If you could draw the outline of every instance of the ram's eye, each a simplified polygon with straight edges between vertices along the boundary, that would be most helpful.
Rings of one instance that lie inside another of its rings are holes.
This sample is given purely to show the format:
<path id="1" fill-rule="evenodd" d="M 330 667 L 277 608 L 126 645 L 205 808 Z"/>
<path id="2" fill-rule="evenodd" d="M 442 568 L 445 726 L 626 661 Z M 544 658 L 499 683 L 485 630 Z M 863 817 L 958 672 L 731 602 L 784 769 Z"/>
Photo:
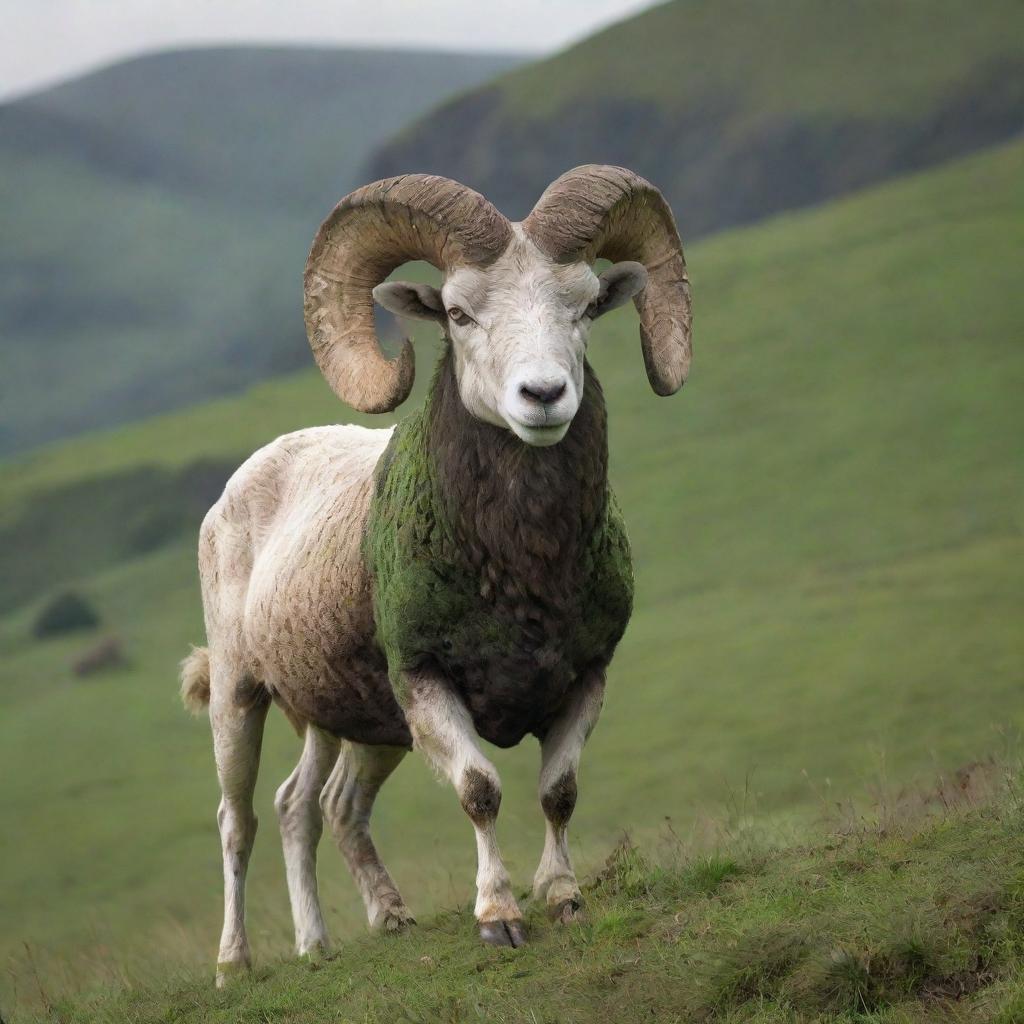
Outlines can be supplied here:
<path id="1" fill-rule="evenodd" d="M 464 326 L 473 322 L 472 318 L 459 307 L 453 306 L 446 311 L 448 316 L 456 325 Z"/>

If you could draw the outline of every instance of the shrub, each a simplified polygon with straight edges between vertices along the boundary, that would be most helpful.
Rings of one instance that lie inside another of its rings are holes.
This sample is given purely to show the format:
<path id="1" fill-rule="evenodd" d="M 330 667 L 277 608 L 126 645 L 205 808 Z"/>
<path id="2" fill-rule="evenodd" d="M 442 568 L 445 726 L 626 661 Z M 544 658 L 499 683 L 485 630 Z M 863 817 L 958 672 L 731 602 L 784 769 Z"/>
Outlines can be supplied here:
<path id="1" fill-rule="evenodd" d="M 99 616 L 90 604 L 80 595 L 72 591 L 67 591 L 56 596 L 41 609 L 33 625 L 33 634 L 37 637 L 42 638 L 78 630 L 95 628 L 100 622 Z"/>

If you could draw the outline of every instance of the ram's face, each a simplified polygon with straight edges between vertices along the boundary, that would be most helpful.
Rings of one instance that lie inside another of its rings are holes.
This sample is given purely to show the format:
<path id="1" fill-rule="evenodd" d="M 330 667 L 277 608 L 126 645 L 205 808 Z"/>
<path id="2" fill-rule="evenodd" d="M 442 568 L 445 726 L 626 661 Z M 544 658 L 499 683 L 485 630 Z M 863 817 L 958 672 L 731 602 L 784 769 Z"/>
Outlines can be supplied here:
<path id="1" fill-rule="evenodd" d="M 462 268 L 450 274 L 441 291 L 462 402 L 472 415 L 511 430 L 531 445 L 548 445 L 562 440 L 579 406 L 582 395 L 584 358 L 591 320 L 587 313 L 598 294 L 600 282 L 584 262 L 560 266 L 547 260 L 527 239 L 517 239 L 496 263 L 487 268 Z"/>
<path id="2" fill-rule="evenodd" d="M 553 445 L 563 439 L 582 400 L 584 361 L 590 328 L 597 317 L 632 297 L 647 284 L 643 266 L 633 263 L 615 264 L 599 277 L 585 261 L 558 265 L 546 257 L 517 229 L 508 250 L 488 267 L 460 267 L 448 275 L 440 292 L 422 285 L 386 284 L 375 290 L 376 299 L 398 315 L 428 316 L 441 322 L 451 342 L 461 401 L 470 413 L 481 420 L 509 429 L 529 445 Z"/>

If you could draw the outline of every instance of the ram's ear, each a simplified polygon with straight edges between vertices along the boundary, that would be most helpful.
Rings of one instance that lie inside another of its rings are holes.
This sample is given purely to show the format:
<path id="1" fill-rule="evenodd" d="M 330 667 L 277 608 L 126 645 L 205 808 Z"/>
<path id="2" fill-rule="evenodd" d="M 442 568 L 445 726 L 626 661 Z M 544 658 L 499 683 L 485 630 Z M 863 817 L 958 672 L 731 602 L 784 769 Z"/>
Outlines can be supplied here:
<path id="1" fill-rule="evenodd" d="M 373 296 L 376 302 L 395 315 L 405 318 L 445 322 L 446 316 L 440 291 L 426 284 L 401 282 L 385 282 L 373 288 Z"/>
<path id="2" fill-rule="evenodd" d="M 647 269 L 640 262 L 624 261 L 612 265 L 599 275 L 600 290 L 598 295 L 588 310 L 588 314 L 593 320 L 627 302 L 646 287 L 648 279 Z"/>

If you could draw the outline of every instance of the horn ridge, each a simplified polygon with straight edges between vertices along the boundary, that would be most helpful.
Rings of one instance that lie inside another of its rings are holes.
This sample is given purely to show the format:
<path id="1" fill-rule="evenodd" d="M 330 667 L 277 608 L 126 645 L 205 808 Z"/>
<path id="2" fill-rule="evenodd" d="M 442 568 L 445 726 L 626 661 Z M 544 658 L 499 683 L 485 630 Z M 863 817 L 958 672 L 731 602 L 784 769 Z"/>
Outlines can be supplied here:
<path id="1" fill-rule="evenodd" d="M 590 164 L 571 169 L 549 185 L 522 226 L 541 251 L 557 262 L 608 260 L 637 260 L 648 269 L 648 286 L 633 299 L 640 316 L 641 348 L 649 380 L 655 393 L 666 396 L 678 390 L 687 378 L 692 352 L 692 317 L 690 288 L 682 246 L 671 209 L 659 190 L 635 172 L 613 165 Z"/>
<path id="2" fill-rule="evenodd" d="M 313 242 L 304 272 L 304 311 L 307 333 L 317 364 L 335 393 L 350 406 L 365 412 L 388 412 L 406 399 L 414 383 L 415 361 L 411 344 L 406 340 L 398 357 L 389 361 L 381 351 L 375 328 L 372 288 L 404 262 L 422 258 L 445 272 L 458 265 L 486 265 L 499 257 L 513 236 L 510 223 L 482 195 L 448 178 L 412 173 L 367 184 L 344 197 L 323 222 Z"/>

